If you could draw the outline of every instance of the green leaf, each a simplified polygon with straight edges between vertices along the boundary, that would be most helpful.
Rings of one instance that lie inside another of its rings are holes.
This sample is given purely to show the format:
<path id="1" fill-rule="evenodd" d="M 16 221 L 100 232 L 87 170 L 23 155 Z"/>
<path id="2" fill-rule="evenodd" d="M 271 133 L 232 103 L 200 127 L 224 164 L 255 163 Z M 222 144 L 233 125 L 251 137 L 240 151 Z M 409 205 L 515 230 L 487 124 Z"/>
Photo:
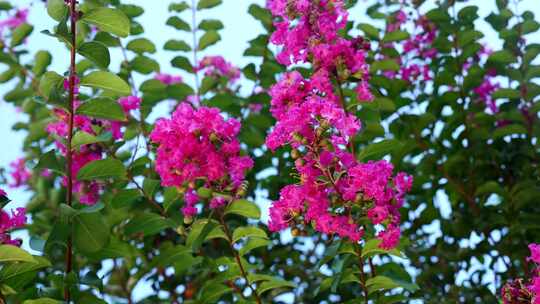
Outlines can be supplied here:
<path id="1" fill-rule="evenodd" d="M 260 284 L 257 288 L 258 294 L 262 294 L 267 291 L 280 288 L 294 288 L 297 286 L 293 283 L 281 279 L 275 278 L 274 279 L 266 281 Z"/>
<path id="2" fill-rule="evenodd" d="M 370 67 L 370 71 L 373 72 L 381 70 L 386 71 L 398 71 L 400 68 L 399 64 L 396 61 L 392 59 L 383 59 L 385 60 L 375 61 L 373 62 Z"/>
<path id="3" fill-rule="evenodd" d="M 205 19 L 207 20 L 203 20 L 199 23 L 198 28 L 205 31 L 214 30 L 216 31 L 224 28 L 224 27 L 223 23 L 219 20 L 213 19 Z"/>
<path id="4" fill-rule="evenodd" d="M 494 99 L 506 98 L 511 99 L 515 99 L 520 98 L 521 94 L 520 94 L 519 90 L 515 89 L 504 89 L 504 88 L 498 90 L 491 94 Z"/>
<path id="5" fill-rule="evenodd" d="M 207 9 L 212 8 L 221 4 L 222 2 L 222 0 L 201 0 L 198 2 L 197 9 L 198 10 Z"/>
<path id="6" fill-rule="evenodd" d="M 110 158 L 106 159 L 93 161 L 87 164 L 80 169 L 77 175 L 77 179 L 82 181 L 85 180 L 91 180 L 109 178 L 115 178 L 122 179 L 126 177 L 126 170 L 123 164 L 120 160 Z"/>
<path id="7" fill-rule="evenodd" d="M 36 53 L 34 57 L 34 65 L 32 69 L 32 73 L 33 72 L 35 76 L 40 76 L 45 72 L 47 67 L 51 64 L 52 60 L 52 58 L 51 54 L 47 51 L 41 50 Z"/>
<path id="8" fill-rule="evenodd" d="M 399 287 L 401 286 L 395 282 L 391 279 L 385 276 L 380 275 L 373 278 L 371 278 L 366 281 L 366 285 L 368 288 L 369 293 L 372 293 L 376 291 L 383 290 L 388 290 Z"/>
<path id="9" fill-rule="evenodd" d="M 139 54 L 146 53 L 144 52 L 151 53 L 155 53 L 156 51 L 155 45 L 149 40 L 145 38 L 140 38 L 130 41 L 127 45 L 127 49 Z"/>
<path id="10" fill-rule="evenodd" d="M 172 16 L 167 20 L 166 24 L 173 27 L 178 30 L 187 31 L 191 31 L 191 28 L 189 24 L 183 20 L 176 16 Z"/>
<path id="11" fill-rule="evenodd" d="M 20 275 L 30 272 L 43 268 L 52 266 L 51 264 L 46 258 L 39 256 L 33 256 L 33 260 L 31 262 L 27 262 L 11 263 L 4 266 L 0 271 L 0 282 L 4 282 L 8 280 L 12 279 Z"/>
<path id="12" fill-rule="evenodd" d="M 379 34 L 380 36 L 379 29 L 378 29 L 372 25 L 367 23 L 360 23 L 357 27 L 364 32 L 365 35 L 371 39 L 378 40 L 379 40 Z"/>
<path id="13" fill-rule="evenodd" d="M 502 50 L 494 52 L 489 56 L 488 61 L 497 63 L 508 64 L 516 61 L 515 57 L 510 51 L 506 50 Z"/>
<path id="14" fill-rule="evenodd" d="M 22 303 L 25 304 L 60 304 L 63 302 L 49 298 L 39 298 L 41 299 L 30 300 L 26 300 Z"/>
<path id="15" fill-rule="evenodd" d="M 191 51 L 191 46 L 187 43 L 186 42 L 181 40 L 176 40 L 173 39 L 169 40 L 165 43 L 164 48 L 165 50 L 178 51 L 182 51 L 186 52 Z"/>
<path id="16" fill-rule="evenodd" d="M 33 30 L 33 26 L 30 25 L 26 23 L 23 23 L 13 30 L 11 39 L 10 46 L 13 47 L 17 46 L 23 43 L 25 38 L 26 38 L 31 34 Z"/>
<path id="17" fill-rule="evenodd" d="M 221 296 L 232 291 L 233 289 L 221 283 L 217 283 L 213 282 L 211 284 L 204 286 L 204 287 L 201 292 L 201 303 L 208 304 L 218 303 Z"/>
<path id="18" fill-rule="evenodd" d="M 51 72 L 47 72 L 41 77 L 39 86 L 39 90 L 42 96 L 48 100 L 51 96 L 52 92 L 61 85 L 62 85 L 63 77 L 55 72 L 49 71 Z"/>
<path id="19" fill-rule="evenodd" d="M 159 63 L 156 61 L 148 57 L 141 55 L 139 55 L 134 58 L 130 63 L 131 66 L 133 70 L 145 75 L 154 72 L 159 72 L 160 68 Z"/>
<path id="20" fill-rule="evenodd" d="M 389 254 L 402 258 L 404 257 L 399 250 L 395 248 L 390 250 L 386 250 L 379 247 L 381 240 L 377 239 L 370 239 L 370 240 L 366 242 L 362 249 L 362 257 L 367 258 L 365 257 L 370 257 L 381 254 Z"/>
<path id="21" fill-rule="evenodd" d="M 259 20 L 267 30 L 271 30 L 273 25 L 272 24 L 272 17 L 271 13 L 267 10 L 258 5 L 254 4 L 251 4 L 248 9 L 248 13 L 252 15 L 255 19 Z"/>
<path id="22" fill-rule="evenodd" d="M 18 247 L 10 245 L 0 245 L 0 263 L 11 262 L 30 262 L 35 263 L 34 257 L 22 249 Z"/>
<path id="23" fill-rule="evenodd" d="M 65 5 L 65 1 L 63 0 L 48 0 L 47 3 L 47 12 L 51 18 L 52 17 L 55 20 L 59 22 L 64 20 L 67 16 L 68 11 L 68 7 Z"/>
<path id="24" fill-rule="evenodd" d="M 104 71 L 95 71 L 83 77 L 80 82 L 80 85 L 94 88 L 99 89 L 107 90 L 121 95 L 129 95 L 131 92 L 130 86 L 120 77 L 110 72 Z"/>
<path id="25" fill-rule="evenodd" d="M 214 220 L 201 219 L 194 222 L 191 226 L 191 230 L 186 240 L 186 245 L 191 248 L 195 251 L 197 251 L 204 241 L 216 238 L 221 238 L 226 239 L 226 236 L 218 222 Z"/>
<path id="26" fill-rule="evenodd" d="M 262 238 L 252 237 L 247 240 L 247 241 L 242 248 L 239 249 L 239 255 L 242 256 L 254 249 L 260 247 L 266 246 L 271 243 L 270 242 L 267 238 Z"/>
<path id="27" fill-rule="evenodd" d="M 382 41 L 384 43 L 400 41 L 404 40 L 409 38 L 410 35 L 406 32 L 404 31 L 399 30 L 387 33 L 386 33 Z"/>
<path id="28" fill-rule="evenodd" d="M 118 209 L 118 208 L 122 208 L 128 206 L 137 200 L 142 197 L 141 193 L 139 189 L 122 189 L 115 194 L 111 201 L 111 203 L 112 207 Z"/>
<path id="29" fill-rule="evenodd" d="M 179 3 L 171 3 L 168 8 L 169 11 L 174 11 L 179 13 L 191 7 L 185 2 L 181 2 Z"/>
<path id="30" fill-rule="evenodd" d="M 119 10 L 106 7 L 101 7 L 94 9 L 83 15 L 80 21 L 97 26 L 100 30 L 122 37 L 127 37 L 130 32 L 130 22 L 127 16 L 123 12 Z"/>
<path id="31" fill-rule="evenodd" d="M 212 45 L 216 44 L 220 39 L 220 38 L 219 34 L 215 31 L 211 30 L 212 31 L 206 31 L 204 35 L 200 37 L 198 45 L 198 50 L 203 50 Z"/>
<path id="32" fill-rule="evenodd" d="M 73 241 L 78 250 L 84 254 L 88 254 L 98 252 L 108 244 L 110 233 L 109 228 L 102 215 L 98 211 L 93 213 L 81 213 L 73 218 L 74 233 L 73 234 Z"/>
<path id="33" fill-rule="evenodd" d="M 37 170 L 49 169 L 60 174 L 64 174 L 64 168 L 60 163 L 56 155 L 57 151 L 55 150 L 51 150 L 41 155 L 40 155 L 38 163 L 34 169 Z"/>
<path id="34" fill-rule="evenodd" d="M 511 125 L 507 125 L 500 127 L 498 127 L 493 133 L 493 139 L 496 139 L 504 137 L 509 135 L 520 134 L 527 134 L 527 130 L 526 129 L 523 125 L 517 124 L 509 124 Z"/>
<path id="35" fill-rule="evenodd" d="M 78 150 L 81 146 L 95 143 L 107 141 L 111 139 L 111 133 L 105 133 L 104 135 L 96 136 L 86 132 L 82 131 L 78 131 L 73 137 L 72 142 L 72 147 Z"/>
<path id="36" fill-rule="evenodd" d="M 232 202 L 231 204 L 227 206 L 224 213 L 225 215 L 230 214 L 234 214 L 242 216 L 248 218 L 256 219 L 260 219 L 261 213 L 259 207 L 254 203 L 244 199 L 240 199 Z"/>
<path id="37" fill-rule="evenodd" d="M 171 65 L 174 67 L 182 69 L 187 71 L 188 72 L 193 73 L 193 67 L 189 60 L 186 57 L 182 56 L 177 56 L 171 60 Z"/>
<path id="38" fill-rule="evenodd" d="M 366 147 L 362 149 L 358 156 L 360 160 L 364 160 L 368 159 L 379 158 L 383 156 L 391 153 L 396 150 L 401 148 L 402 144 L 398 140 L 392 139 L 388 139 L 380 142 L 371 144 Z"/>
<path id="39" fill-rule="evenodd" d="M 104 97 L 98 97 L 85 102 L 78 107 L 75 114 L 83 115 L 95 118 L 117 121 L 125 121 L 126 117 L 124 112 L 120 104 L 116 101 L 110 98 Z"/>
<path id="40" fill-rule="evenodd" d="M 233 238 L 233 242 L 237 242 L 243 238 L 248 237 L 267 238 L 267 235 L 265 231 L 257 227 L 252 226 L 246 227 L 242 226 L 240 227 L 239 227 L 234 230 L 232 238 Z"/>
<path id="41" fill-rule="evenodd" d="M 154 213 L 144 213 L 137 215 L 128 222 L 125 227 L 125 232 L 127 235 L 142 234 L 143 236 L 147 236 L 156 234 L 168 228 L 174 228 L 175 226 L 174 222 L 166 218 Z"/>
<path id="42" fill-rule="evenodd" d="M 109 66 L 110 62 L 110 56 L 109 52 L 107 48 L 103 43 L 95 41 L 87 42 L 80 45 L 78 49 L 78 53 L 85 57 L 101 68 L 105 68 L 105 69 Z"/>

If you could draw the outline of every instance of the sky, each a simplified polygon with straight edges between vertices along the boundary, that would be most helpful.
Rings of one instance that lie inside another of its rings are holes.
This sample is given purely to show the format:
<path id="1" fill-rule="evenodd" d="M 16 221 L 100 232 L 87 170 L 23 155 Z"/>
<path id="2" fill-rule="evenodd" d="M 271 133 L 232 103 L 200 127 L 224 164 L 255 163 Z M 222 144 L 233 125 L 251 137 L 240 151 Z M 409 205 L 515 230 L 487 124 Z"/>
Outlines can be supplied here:
<path id="1" fill-rule="evenodd" d="M 200 57 L 205 54 L 219 54 L 236 65 L 242 67 L 254 59 L 241 56 L 248 45 L 248 41 L 256 37 L 262 30 L 262 26 L 247 13 L 249 5 L 253 3 L 264 5 L 265 0 L 224 0 L 220 7 L 198 13 L 198 19 L 205 18 L 219 19 L 225 24 L 225 29 L 221 31 L 222 39 L 220 43 L 207 49 Z M 136 4 L 145 8 L 145 14 L 137 19 L 145 29 L 144 37 L 148 37 L 155 43 L 159 53 L 153 56 L 160 64 L 163 72 L 182 75 L 187 82 L 193 83 L 193 76 L 170 66 L 170 59 L 176 55 L 172 52 L 159 51 L 168 39 L 183 39 L 189 43 L 191 39 L 189 34 L 179 32 L 164 24 L 170 14 L 167 8 L 170 3 L 180 1 L 158 0 L 125 0 L 121 2 Z M 50 68 L 61 74 L 67 69 L 67 50 L 56 40 L 39 32 L 46 29 L 52 30 L 54 22 L 46 13 L 45 6 L 41 1 L 33 0 L 11 0 L 12 5 L 16 3 L 19 7 L 30 7 L 29 22 L 34 25 L 34 32 L 31 37 L 26 43 L 30 50 L 35 51 L 42 49 L 50 51 L 53 55 L 53 62 Z M 15 132 L 11 130 L 11 126 L 18 121 L 27 121 L 25 115 L 18 112 L 12 105 L 5 102 L 0 98 L 0 138 L 4 144 L 0 153 L 0 167 L 7 167 L 9 163 L 21 155 L 22 142 L 24 138 L 24 132 Z M 501 43 L 496 34 L 484 21 L 478 21 L 479 28 L 485 35 L 484 41 L 495 48 L 499 47 Z M 6 189 L 13 201 L 8 207 L 24 206 L 29 198 L 29 194 L 17 189 Z M 467 3 L 481 6 L 479 13 L 482 19 L 495 9 L 495 0 L 471 0 Z M 364 12 L 371 0 L 359 0 L 360 4 L 355 10 L 351 11 L 351 19 L 361 22 L 369 21 Z M 519 11 L 530 10 L 540 19 L 540 7 L 537 0 L 522 0 L 519 5 Z M 435 201 L 443 214 L 449 213 L 447 200 L 441 196 Z M 112 51 L 111 69 L 117 68 L 121 60 L 121 54 L 117 51 Z M 528 38 L 530 42 L 540 43 L 540 33 Z M 436 224 L 431 227 L 434 237 L 438 237 L 440 233 Z M 9 85 L 1 84 L 0 89 L 0 96 L 4 95 Z M 427 0 L 427 7 L 435 7 L 435 0 Z M 141 83 L 142 77 L 135 78 L 137 84 Z M 1 72 L 6 67 L 0 67 Z"/>

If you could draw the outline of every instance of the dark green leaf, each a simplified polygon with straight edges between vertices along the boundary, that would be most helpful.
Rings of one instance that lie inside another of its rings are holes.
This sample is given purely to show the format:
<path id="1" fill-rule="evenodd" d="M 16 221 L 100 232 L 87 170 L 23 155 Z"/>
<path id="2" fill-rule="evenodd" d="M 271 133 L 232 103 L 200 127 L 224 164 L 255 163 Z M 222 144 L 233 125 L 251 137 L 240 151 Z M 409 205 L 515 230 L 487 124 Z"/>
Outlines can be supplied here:
<path id="1" fill-rule="evenodd" d="M 82 180 L 91 180 L 109 178 L 115 178 L 122 179 L 126 177 L 126 170 L 122 162 L 116 159 L 109 158 L 107 159 L 93 161 L 87 164 L 80 169 L 77 175 L 77 179 Z"/>

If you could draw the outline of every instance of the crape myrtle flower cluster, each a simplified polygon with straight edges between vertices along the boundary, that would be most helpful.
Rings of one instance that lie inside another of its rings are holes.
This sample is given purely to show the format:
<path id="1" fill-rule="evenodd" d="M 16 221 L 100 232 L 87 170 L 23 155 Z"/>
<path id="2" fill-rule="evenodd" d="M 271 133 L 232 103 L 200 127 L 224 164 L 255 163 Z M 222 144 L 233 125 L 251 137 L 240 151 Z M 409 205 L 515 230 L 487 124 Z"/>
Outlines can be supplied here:
<path id="1" fill-rule="evenodd" d="M 359 163 L 353 154 L 347 151 L 352 139 L 362 127 L 356 116 L 346 113 L 341 95 L 335 91 L 333 80 L 337 82 L 348 79 L 345 75 L 356 75 L 360 82 L 357 88 L 358 99 L 366 101 L 374 98 L 368 89 L 367 80 L 368 67 L 365 61 L 365 45 L 359 45 L 360 38 L 350 41 L 341 37 L 336 33 L 347 23 L 347 14 L 342 1 L 312 1 L 302 0 L 294 1 L 274 0 L 268 2 L 268 7 L 276 18 L 276 30 L 271 39 L 273 43 L 284 46 L 277 60 L 284 65 L 311 62 L 315 70 L 311 78 L 306 79 L 298 72 L 287 72 L 280 81 L 270 89 L 271 101 L 271 113 L 278 121 L 265 142 L 272 151 L 287 144 L 292 147 L 291 155 L 300 179 L 299 184 L 289 185 L 281 190 L 279 200 L 273 203 L 270 209 L 269 229 L 273 231 L 310 224 L 320 233 L 333 234 L 358 242 L 364 234 L 364 227 L 358 223 L 358 218 L 366 216 L 373 224 L 385 226 L 378 234 L 381 241 L 380 247 L 387 249 L 393 248 L 398 244 L 400 235 L 400 218 L 399 209 L 403 204 L 404 195 L 412 187 L 412 177 L 402 173 L 393 176 L 393 166 L 385 161 Z"/>
<path id="2" fill-rule="evenodd" d="M 195 108 L 187 102 L 181 102 L 170 119 L 164 118 L 158 120 L 150 136 L 151 141 L 158 144 L 156 159 L 156 170 L 160 176 L 162 185 L 168 187 L 178 187 L 184 194 L 185 204 L 182 211 L 186 218 L 191 218 L 196 215 L 198 211 L 195 205 L 201 200 L 196 189 L 204 187 L 218 193 L 236 193 L 241 187 L 244 180 L 245 172 L 253 167 L 253 161 L 249 156 L 240 156 L 240 143 L 237 138 L 241 125 L 239 121 L 233 118 L 225 119 L 218 108 L 206 107 Z M 211 199 L 210 207 L 215 209 L 229 203 L 230 196 L 215 196 Z"/>
<path id="3" fill-rule="evenodd" d="M 346 26 L 348 18 L 348 13 L 344 7 L 343 0 L 322 0 L 318 1 L 300 0 L 293 1 L 285 0 L 270 0 L 266 3 L 273 15 L 281 20 L 274 22 L 276 30 L 271 37 L 271 42 L 282 47 L 281 51 L 277 56 L 278 62 L 287 66 L 296 63 L 312 62 L 317 73 L 322 74 L 319 79 L 324 80 L 336 73 L 345 80 L 350 76 L 355 76 L 359 81 L 356 91 L 360 100 L 370 101 L 374 98 L 368 88 L 368 69 L 365 60 L 365 48 L 369 47 L 362 38 L 348 40 L 338 35 L 338 31 Z"/>
<path id="4" fill-rule="evenodd" d="M 21 228 L 25 225 L 26 221 L 26 212 L 25 208 L 18 208 L 9 212 L 4 210 L 0 208 L 0 245 L 9 245 L 20 246 L 22 242 L 20 239 L 13 239 L 9 233 L 13 229 Z M 0 189 L 0 207 L 10 201 L 7 197 L 7 193 L 2 189 Z"/>
<path id="5" fill-rule="evenodd" d="M 526 260 L 535 264 L 531 280 L 526 280 L 521 278 L 510 281 L 504 285 L 501 292 L 502 298 L 504 304 L 540 304 L 540 244 L 529 244 L 529 249 L 531 253 L 530 257 Z"/>
<path id="6" fill-rule="evenodd" d="M 90 162 L 102 159 L 104 151 L 100 145 L 96 144 L 85 144 L 72 151 L 72 164 L 71 169 L 73 186 L 74 192 L 78 193 L 80 203 L 87 205 L 94 205 L 99 199 L 103 186 L 97 181 L 79 181 L 76 177 L 80 169 Z M 98 135 L 102 132 L 110 134 L 113 140 L 120 140 L 123 136 L 122 128 L 123 123 L 119 121 L 114 121 L 102 119 L 96 119 L 77 114 L 74 117 L 74 129 L 80 131 L 93 135 Z M 68 151 L 64 143 L 68 136 L 70 114 L 66 110 L 59 108 L 54 108 L 53 112 L 57 120 L 48 124 L 46 130 L 49 134 L 55 138 L 55 145 L 65 157 Z M 140 98 L 133 96 L 127 96 L 119 99 L 118 101 L 127 117 L 134 110 L 138 109 L 141 102 Z M 69 91 L 69 79 L 64 79 L 64 90 Z M 79 93 L 78 85 L 79 80 L 76 76 L 75 81 L 75 94 Z M 74 102 L 74 111 L 83 103 L 76 99 Z M 62 184 L 67 186 L 67 177 L 63 177 Z"/>
<path id="7" fill-rule="evenodd" d="M 223 77 L 227 79 L 229 83 L 233 84 L 239 79 L 241 74 L 239 69 L 230 63 L 225 60 L 222 56 L 205 56 L 199 63 L 197 67 L 195 67 L 195 71 L 198 72 L 203 71 L 205 76 L 220 78 Z"/>

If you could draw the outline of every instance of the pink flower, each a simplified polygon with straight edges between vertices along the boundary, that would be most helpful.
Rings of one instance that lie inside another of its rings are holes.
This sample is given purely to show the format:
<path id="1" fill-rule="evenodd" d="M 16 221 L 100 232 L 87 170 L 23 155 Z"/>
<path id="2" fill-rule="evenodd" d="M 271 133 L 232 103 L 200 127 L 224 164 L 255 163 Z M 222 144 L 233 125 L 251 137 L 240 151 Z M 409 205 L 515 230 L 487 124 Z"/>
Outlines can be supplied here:
<path id="1" fill-rule="evenodd" d="M 536 244 L 532 243 L 533 244 L 529 244 L 528 247 L 531 253 L 530 257 L 527 259 L 530 261 L 532 261 L 538 264 L 540 264 L 540 244 Z"/>
<path id="2" fill-rule="evenodd" d="M 381 240 L 379 247 L 383 249 L 388 250 L 395 248 L 399 242 L 400 235 L 400 231 L 399 227 L 395 226 L 390 226 L 392 227 L 389 227 L 385 230 L 378 233 L 377 237 Z"/>
<path id="3" fill-rule="evenodd" d="M 174 76 L 169 74 L 163 73 L 158 73 L 155 75 L 155 79 L 163 83 L 163 84 L 170 85 L 181 83 L 183 82 L 183 80 L 181 76 Z"/>
<path id="4" fill-rule="evenodd" d="M 7 212 L 3 210 L 0 210 L 0 244 L 5 244 L 9 245 L 20 246 L 22 241 L 17 239 L 12 239 L 8 232 L 14 229 L 20 228 L 24 226 L 26 222 L 26 213 L 25 215 L 26 210 L 23 208 L 17 208 L 15 211 L 11 210 L 11 215 Z"/>
<path id="5" fill-rule="evenodd" d="M 24 158 L 20 158 L 10 163 L 11 171 L 10 173 L 11 181 L 9 185 L 10 187 L 15 188 L 20 187 L 26 185 L 29 180 L 31 177 L 31 171 L 26 168 L 25 160 Z"/>
<path id="6" fill-rule="evenodd" d="M 125 97 L 121 97 L 118 101 L 126 114 L 133 110 L 137 110 L 140 108 L 141 100 L 139 97 L 135 96 L 129 96 Z"/>
<path id="7" fill-rule="evenodd" d="M 219 208 L 227 204 L 227 200 L 223 197 L 219 196 L 215 197 L 213 197 L 210 202 L 210 208 L 215 209 Z"/>
<path id="8" fill-rule="evenodd" d="M 194 190 L 190 190 L 185 193 L 184 197 L 184 201 L 185 203 L 183 208 L 182 209 L 183 215 L 186 217 L 192 217 L 196 215 L 197 213 L 197 209 L 195 205 L 199 200 L 198 196 L 197 195 Z"/>
<path id="9" fill-rule="evenodd" d="M 221 56 L 206 56 L 200 61 L 198 66 L 195 68 L 195 72 L 204 71 L 206 76 L 218 77 L 226 77 L 231 84 L 235 82 L 239 79 L 241 74 L 239 69 L 228 62 Z"/>
<path id="10" fill-rule="evenodd" d="M 4 28 L 14 29 L 18 27 L 24 23 L 27 23 L 27 19 L 29 12 L 28 8 L 20 10 L 17 10 L 14 16 L 9 17 L 8 19 L 1 21 L 0 22 L 0 31 Z"/>

